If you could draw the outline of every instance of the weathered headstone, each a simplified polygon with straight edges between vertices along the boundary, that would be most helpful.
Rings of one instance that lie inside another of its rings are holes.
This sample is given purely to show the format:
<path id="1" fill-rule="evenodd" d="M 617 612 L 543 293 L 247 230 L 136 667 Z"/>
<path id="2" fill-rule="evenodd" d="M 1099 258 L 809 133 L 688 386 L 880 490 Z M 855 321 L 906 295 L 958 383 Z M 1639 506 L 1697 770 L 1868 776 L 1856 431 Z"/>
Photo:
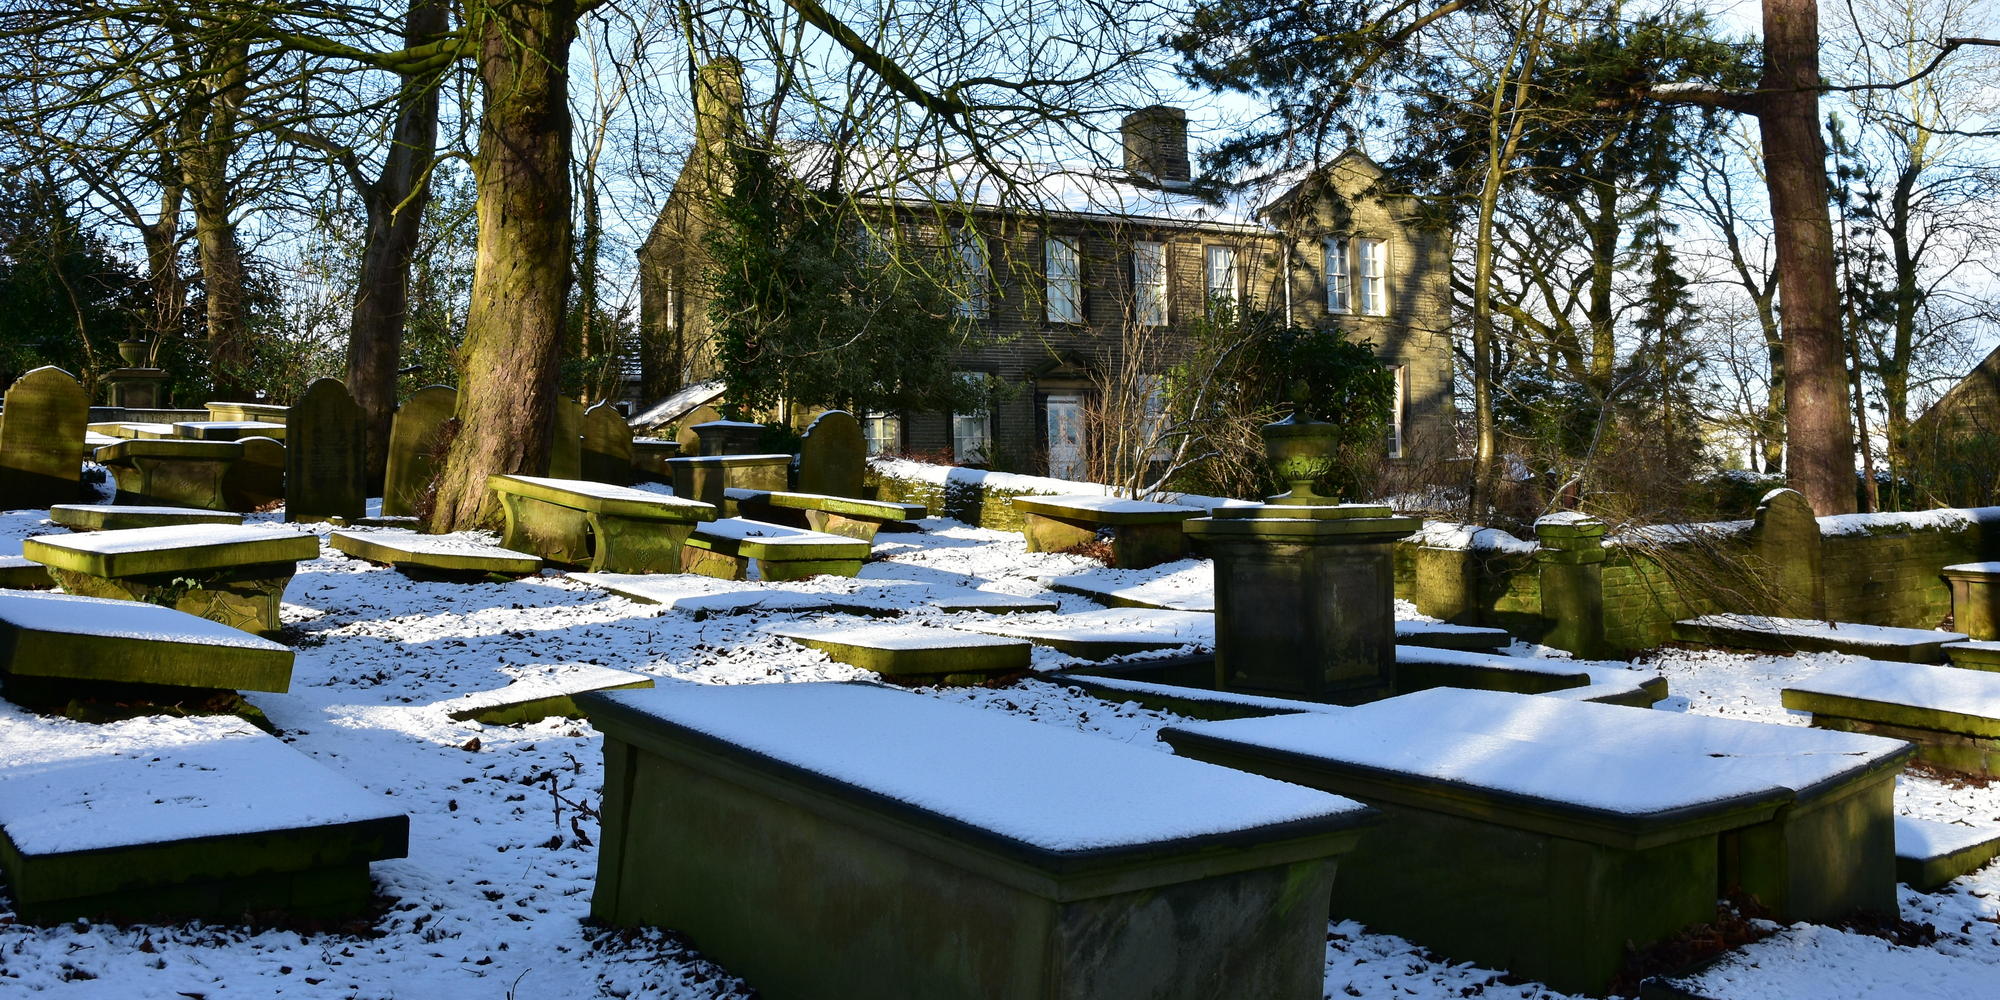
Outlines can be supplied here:
<path id="1" fill-rule="evenodd" d="M 621 485 L 631 484 L 634 477 L 634 458 L 632 433 L 623 416 L 608 402 L 601 402 L 586 411 L 583 417 L 582 452 L 582 479 Z"/>
<path id="2" fill-rule="evenodd" d="M 419 502 L 428 490 L 435 475 L 444 425 L 453 418 L 456 408 L 456 391 L 449 386 L 433 385 L 418 390 L 402 402 L 394 416 L 389 440 L 382 510 L 383 516 L 414 516 Z"/>
<path id="3" fill-rule="evenodd" d="M 576 480 L 583 478 L 583 457 L 584 409 L 578 401 L 566 397 L 557 399 L 548 469 L 548 478 Z"/>
<path id="4" fill-rule="evenodd" d="M 805 431 L 800 450 L 797 492 L 842 497 L 861 497 L 867 447 L 859 421 L 846 411 L 832 410 L 820 415 Z"/>
<path id="5" fill-rule="evenodd" d="M 0 509 L 42 508 L 78 499 L 81 489 L 81 475 L 90 403 L 88 395 L 70 374 L 52 366 L 35 369 L 22 376 L 4 394 L 4 408 L 0 408 Z"/>
<path id="6" fill-rule="evenodd" d="M 286 498 L 285 479 L 287 467 L 287 450 L 283 443 L 271 437 L 256 436 L 240 439 L 241 455 L 225 472 L 222 484 L 226 507 L 231 510 L 258 511 Z"/>
<path id="7" fill-rule="evenodd" d="M 286 475 L 286 521 L 322 521 L 335 516 L 354 520 L 365 515 L 365 415 L 339 380 L 327 378 L 315 381 L 290 409 L 287 422 Z"/>

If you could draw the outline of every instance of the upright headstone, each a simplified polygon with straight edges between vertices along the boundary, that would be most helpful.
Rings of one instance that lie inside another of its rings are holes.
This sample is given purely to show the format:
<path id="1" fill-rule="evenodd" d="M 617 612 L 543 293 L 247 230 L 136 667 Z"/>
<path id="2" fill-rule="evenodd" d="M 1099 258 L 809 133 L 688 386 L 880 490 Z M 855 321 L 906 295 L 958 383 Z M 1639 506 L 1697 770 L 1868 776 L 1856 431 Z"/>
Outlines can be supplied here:
<path id="1" fill-rule="evenodd" d="M 339 380 L 324 378 L 314 382 L 290 409 L 287 422 L 286 472 L 286 520 L 296 522 L 324 520 L 336 516 L 353 520 L 365 515 L 365 415 Z"/>
<path id="2" fill-rule="evenodd" d="M 584 411 L 582 405 L 574 399 L 565 397 L 557 399 L 549 460 L 548 473 L 549 478 L 576 480 L 583 478 L 583 455 Z"/>
<path id="3" fill-rule="evenodd" d="M 862 484 L 867 451 L 865 439 L 859 421 L 847 411 L 831 410 L 820 415 L 807 429 L 801 442 L 797 490 L 802 493 L 858 498 L 862 496 Z"/>
<path id="4" fill-rule="evenodd" d="M 0 509 L 43 508 L 76 500 L 81 492 L 81 470 L 85 454 L 85 435 L 91 401 L 79 383 L 66 372 L 53 366 L 38 368 L 23 375 L 4 393 L 4 405 L 0 405 Z"/>
<path id="5" fill-rule="evenodd" d="M 609 402 L 600 402 L 586 411 L 583 420 L 582 449 L 582 479 L 619 485 L 629 485 L 634 479 L 634 454 L 632 433 L 623 416 Z"/>
<path id="6" fill-rule="evenodd" d="M 1752 566 L 1763 575 L 1772 614 L 1784 617 L 1819 619 L 1826 618 L 1825 586 L 1822 571 L 1823 547 L 1819 524 L 1810 503 L 1798 491 L 1778 488 L 1765 495 L 1755 513 L 1752 541 Z"/>
<path id="7" fill-rule="evenodd" d="M 414 516 L 435 475 L 443 441 L 441 436 L 445 426 L 455 415 L 456 391 L 449 386 L 433 385 L 418 390 L 402 402 L 393 418 L 388 448 L 382 510 L 383 516 Z"/>

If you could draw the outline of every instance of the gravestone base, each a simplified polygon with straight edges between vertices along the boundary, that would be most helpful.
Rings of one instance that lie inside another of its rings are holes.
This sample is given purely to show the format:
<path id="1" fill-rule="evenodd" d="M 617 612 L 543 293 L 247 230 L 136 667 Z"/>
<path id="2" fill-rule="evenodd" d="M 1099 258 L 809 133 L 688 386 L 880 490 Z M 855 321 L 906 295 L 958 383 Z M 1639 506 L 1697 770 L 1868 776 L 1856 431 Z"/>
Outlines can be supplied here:
<path id="1" fill-rule="evenodd" d="M 296 569 L 296 562 L 281 562 L 217 569 L 172 572 L 121 577 L 107 577 L 51 567 L 48 571 L 65 592 L 85 596 L 138 601 L 168 607 L 269 638 L 282 630 L 279 613 L 282 595 Z"/>
<path id="2" fill-rule="evenodd" d="M 1931 729 L 1885 722 L 1841 717 L 1814 708 L 1812 712 L 1812 725 L 1818 728 L 1880 736 L 1908 741 L 1916 746 L 1916 758 L 1937 769 L 2000 779 L 2000 738 L 1954 732 L 1943 728 Z"/>
<path id="3" fill-rule="evenodd" d="M 695 524 L 608 518 L 514 494 L 499 494 L 505 520 L 501 548 L 534 553 L 551 562 L 589 567 L 592 572 L 647 573 L 680 572 L 682 547 Z"/>
<path id="4" fill-rule="evenodd" d="M 2000 562 L 1987 562 L 1945 566 L 1941 573 L 1950 586 L 1955 630 L 1975 640 L 2000 640 Z"/>
<path id="5" fill-rule="evenodd" d="M 1416 518 L 1392 516 L 1386 506 L 1351 505 L 1340 507 L 1263 506 L 1185 522 L 1186 531 L 1215 561 L 1216 665 L 1218 689 L 1354 705 L 1387 697 L 1396 692 L 1392 543 L 1420 527 Z"/>

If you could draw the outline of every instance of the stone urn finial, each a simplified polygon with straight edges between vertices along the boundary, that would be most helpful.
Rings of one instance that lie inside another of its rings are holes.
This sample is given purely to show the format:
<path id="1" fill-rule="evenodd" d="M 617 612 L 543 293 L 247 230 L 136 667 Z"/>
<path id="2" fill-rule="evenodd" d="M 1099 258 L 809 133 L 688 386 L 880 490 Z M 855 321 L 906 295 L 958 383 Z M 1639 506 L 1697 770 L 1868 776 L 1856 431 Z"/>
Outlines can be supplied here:
<path id="1" fill-rule="evenodd" d="M 133 339 L 119 342 L 116 347 L 121 358 L 128 367 L 142 367 L 146 357 L 148 345 L 144 340 Z"/>
<path id="2" fill-rule="evenodd" d="M 1311 419 L 1303 405 L 1295 404 L 1292 414 L 1282 420 L 1265 425 L 1260 429 L 1268 459 L 1275 474 L 1289 486 L 1288 492 L 1268 499 L 1270 504 L 1287 505 L 1323 506 L 1337 504 L 1337 498 L 1320 495 L 1313 488 L 1314 482 L 1329 471 L 1334 464 L 1335 424 Z"/>

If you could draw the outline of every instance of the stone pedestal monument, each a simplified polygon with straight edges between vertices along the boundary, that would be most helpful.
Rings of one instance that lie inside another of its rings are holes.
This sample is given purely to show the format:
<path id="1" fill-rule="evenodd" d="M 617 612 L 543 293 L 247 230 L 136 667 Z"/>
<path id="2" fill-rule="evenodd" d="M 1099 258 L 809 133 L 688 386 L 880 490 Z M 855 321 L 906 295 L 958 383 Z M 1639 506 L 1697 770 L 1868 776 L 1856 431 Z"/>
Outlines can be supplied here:
<path id="1" fill-rule="evenodd" d="M 1272 505 L 1216 509 L 1215 516 L 1186 521 L 1186 530 L 1215 562 L 1217 685 L 1220 689 L 1354 705 L 1394 694 L 1395 657 L 1392 543 L 1420 527 L 1417 518 L 1394 516 L 1387 506 L 1348 504 L 1329 506 Z"/>

